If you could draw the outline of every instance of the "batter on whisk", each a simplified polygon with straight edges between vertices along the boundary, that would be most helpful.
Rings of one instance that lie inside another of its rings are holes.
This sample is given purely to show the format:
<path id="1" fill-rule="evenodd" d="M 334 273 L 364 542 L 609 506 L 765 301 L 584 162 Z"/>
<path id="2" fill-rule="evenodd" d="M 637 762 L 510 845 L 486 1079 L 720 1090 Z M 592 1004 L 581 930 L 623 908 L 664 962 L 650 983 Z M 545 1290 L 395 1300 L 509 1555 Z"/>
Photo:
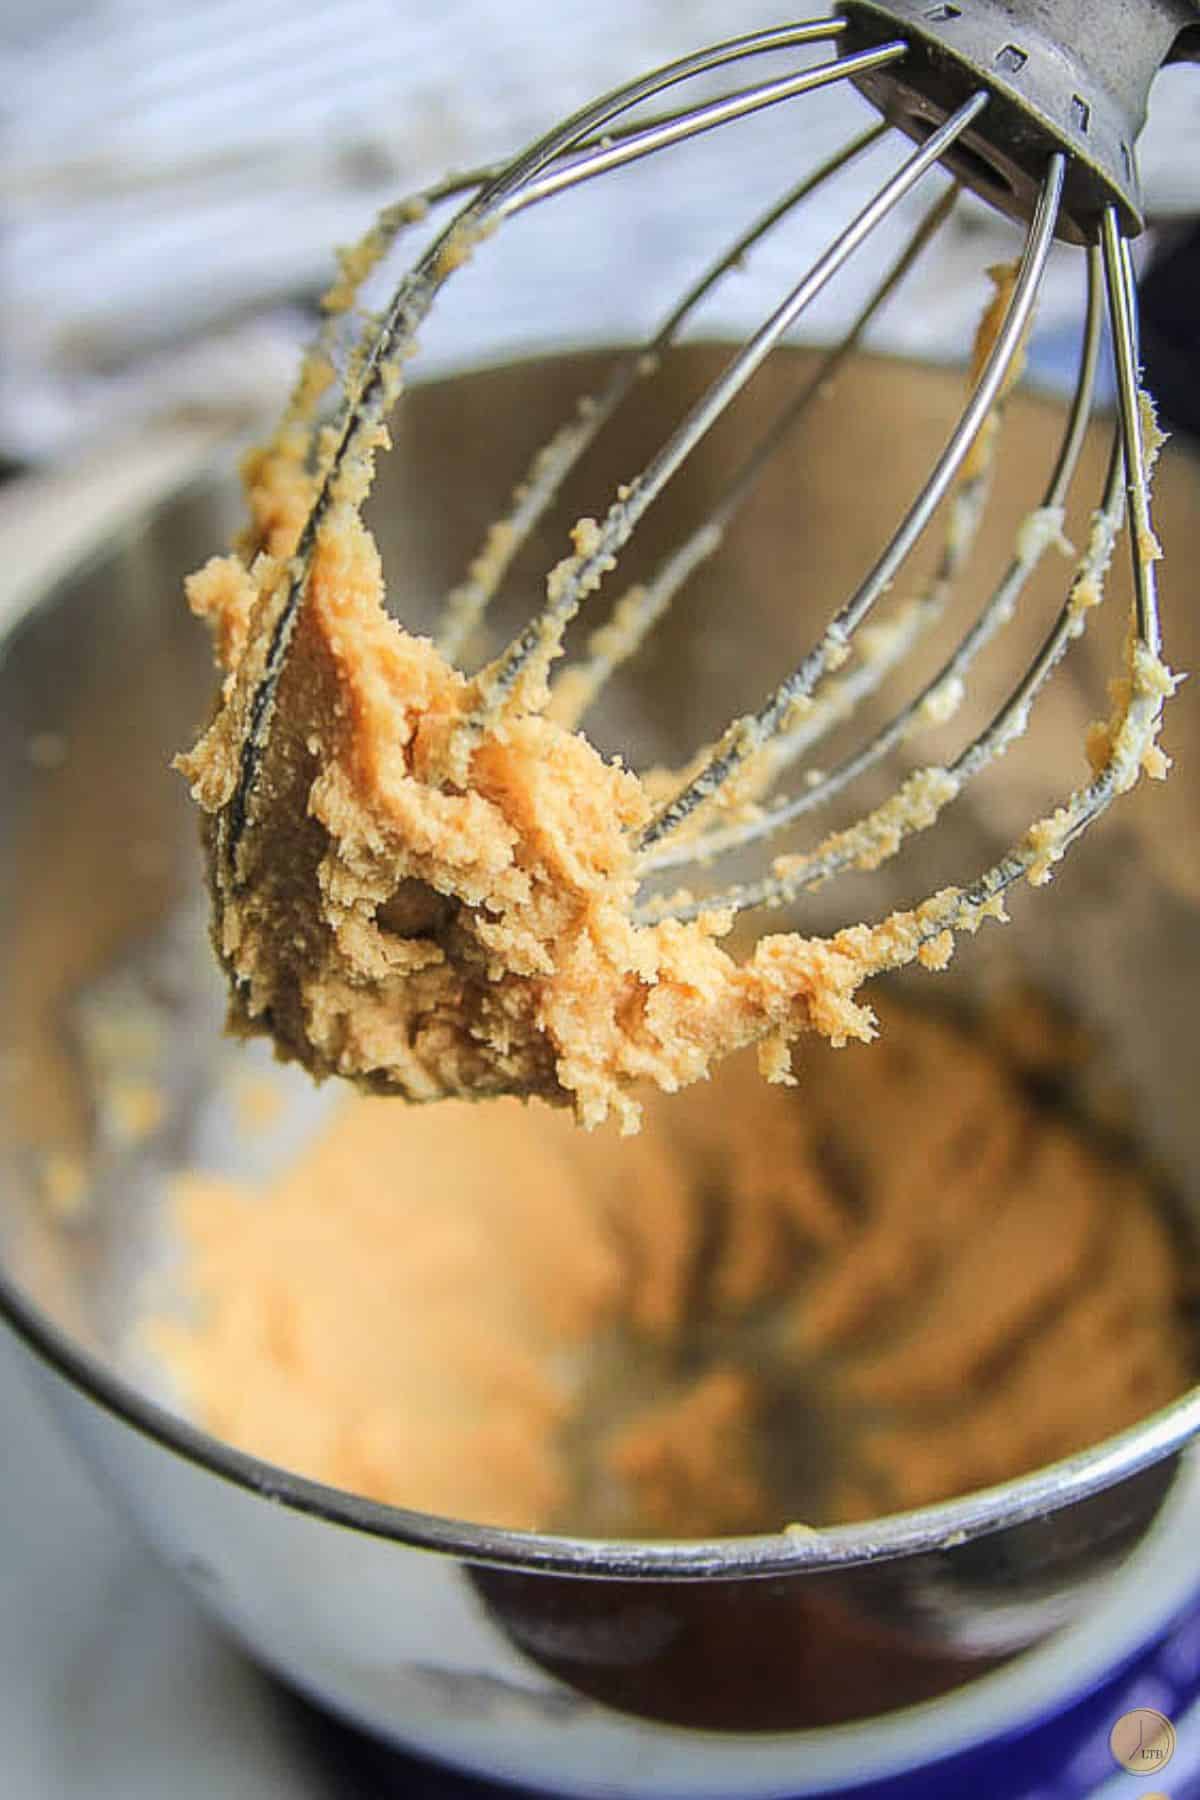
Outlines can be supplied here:
<path id="1" fill-rule="evenodd" d="M 615 1113 L 631 1128 L 639 1112 L 627 1089 L 646 1078 L 671 1091 L 703 1076 L 714 1059 L 758 1041 L 766 1073 L 786 1076 L 788 1042 L 812 1028 L 839 1042 L 872 1035 L 872 1015 L 853 998 L 867 974 L 919 951 L 920 915 L 847 931 L 828 943 L 789 935 L 764 939 L 742 965 L 720 945 L 732 918 L 719 912 L 688 923 L 636 924 L 634 844 L 652 809 L 642 782 L 616 762 L 606 762 L 585 738 L 543 718 L 536 695 L 478 739 L 460 784 L 456 738 L 471 710 L 474 684 L 385 615 L 378 553 L 353 505 L 338 505 L 317 543 L 306 604 L 279 688 L 276 716 L 258 781 L 261 812 L 243 885 L 226 883 L 214 854 L 220 955 L 235 974 L 234 1018 L 241 1029 L 269 1029 L 280 1048 L 319 1075 L 338 1074 L 419 1100 L 516 1092 L 571 1104 L 586 1125 Z M 205 811 L 218 813 L 237 779 L 251 675 L 270 621 L 270 590 L 301 529 L 310 491 L 302 470 L 276 451 L 253 465 L 249 486 L 252 513 L 271 560 L 216 559 L 189 582 L 191 604 L 213 624 L 227 674 L 225 703 L 182 767 Z"/>
<path id="2" fill-rule="evenodd" d="M 1004 891 L 1023 874 L 1037 881 L 1113 795 L 1166 768 L 1154 739 L 1172 679 L 1158 656 L 1146 477 L 1155 446 L 1148 411 L 1138 420 L 1136 386 L 1123 395 L 1121 450 L 1054 632 L 1007 707 L 952 765 L 914 769 L 893 798 L 807 855 L 777 857 L 765 881 L 703 895 L 641 895 L 647 873 L 694 854 L 711 861 L 729 845 L 764 839 L 814 798 L 764 807 L 762 793 L 809 731 L 861 624 L 955 476 L 978 499 L 980 430 L 1002 399 L 1020 351 L 1065 190 L 1067 157 L 1051 154 L 1021 263 L 1007 282 L 1003 319 L 989 318 L 972 397 L 924 496 L 866 583 L 760 711 L 735 724 L 661 796 L 563 721 L 578 710 L 554 705 L 550 676 L 569 619 L 611 568 L 642 513 L 839 259 L 830 252 L 603 517 L 576 526 L 572 553 L 549 575 L 545 611 L 493 662 L 472 676 L 388 616 L 380 557 L 360 513 L 416 329 L 438 290 L 550 171 L 546 189 L 586 178 L 588 160 L 648 154 L 654 132 L 588 136 L 655 88 L 641 82 L 588 110 L 493 177 L 415 266 L 347 366 L 345 406 L 337 425 L 319 428 L 316 408 L 335 371 L 325 341 L 309 359 L 283 427 L 246 468 L 251 525 L 240 555 L 215 559 L 188 584 L 192 606 L 211 623 L 226 681 L 214 722 L 180 764 L 207 819 L 216 949 L 230 977 L 234 1028 L 270 1034 L 280 1052 L 312 1070 L 419 1100 L 516 1093 L 571 1106 L 580 1122 L 637 1128 L 639 1081 L 671 1091 L 704 1077 L 715 1060 L 753 1043 L 768 1079 L 791 1080 L 789 1045 L 811 1030 L 837 1043 L 873 1035 L 873 1014 L 855 996 L 872 975 L 914 961 L 944 967 L 956 933 L 1003 914 Z M 1132 496 L 1138 605 L 1110 722 L 1091 735 L 1094 778 L 967 889 L 946 889 L 913 909 L 824 938 L 766 935 L 741 962 L 723 944 L 740 910 L 779 903 L 844 867 L 873 868 L 921 828 L 1024 726 L 1036 691 L 1098 598 L 1128 492 Z M 991 605 L 995 628 L 1048 541 L 1061 537 L 1061 500 L 1086 419 L 1099 337 L 1101 265 L 1118 340 L 1128 339 L 1129 266 L 1110 207 L 1103 251 L 1091 255 L 1088 322 L 1076 400 L 1055 478 Z M 885 748 L 953 712 L 980 630 L 903 713 Z M 663 590 L 653 585 L 584 662 L 582 688 L 650 630 Z M 982 110 L 976 95 L 934 131 L 883 192 L 900 198 Z M 334 316 L 401 224 L 421 208 L 398 208 L 343 265 Z M 948 207 L 942 201 L 846 340 L 849 345 Z M 502 566 L 516 526 L 509 521 L 480 560 Z M 894 57 L 893 45 L 828 67 L 876 67 Z M 451 601 L 451 626 L 475 605 L 461 590 Z M 796 42 L 832 33 L 827 23 L 790 30 Z M 620 396 L 655 358 L 633 358 Z M 561 446 L 540 459 L 534 489 Z"/>

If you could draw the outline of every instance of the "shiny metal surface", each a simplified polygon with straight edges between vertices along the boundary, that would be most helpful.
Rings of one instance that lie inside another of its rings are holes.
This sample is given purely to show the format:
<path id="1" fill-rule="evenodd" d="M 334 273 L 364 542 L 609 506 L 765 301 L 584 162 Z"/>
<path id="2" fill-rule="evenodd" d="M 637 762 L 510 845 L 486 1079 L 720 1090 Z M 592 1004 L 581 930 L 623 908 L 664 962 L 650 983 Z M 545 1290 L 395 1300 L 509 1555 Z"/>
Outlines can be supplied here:
<path id="1" fill-rule="evenodd" d="M 150 967 L 177 1020 L 167 1068 L 176 1157 L 187 1156 L 186 1122 L 219 1030 L 220 1000 L 170 948 L 201 939 L 199 848 L 183 785 L 166 764 L 209 703 L 208 649 L 179 600 L 178 579 L 222 542 L 234 517 L 231 481 L 210 476 L 102 547 L 73 578 L 10 623 L 0 670 L 0 986 L 5 996 L 0 1094 L 0 1300 L 55 1410 L 148 1539 L 254 1651 L 296 1683 L 377 1729 L 470 1764 L 598 1794 L 605 1771 L 637 1762 L 625 1792 L 725 1793 L 800 1790 L 792 1734 L 948 1694 L 1096 1606 L 1167 1500 L 1181 1450 L 1200 1430 L 1200 1389 L 1097 1450 L 987 1493 L 863 1526 L 705 1543 L 607 1543 L 511 1533 L 401 1512 L 327 1490 L 220 1446 L 166 1409 L 128 1348 L 138 1285 L 162 1248 L 162 1166 L 113 1164 L 86 1225 L 56 1222 L 37 1199 L 37 1146 L 61 1141 L 98 1148 L 70 1023 L 74 998 L 113 966 Z M 669 755 L 755 690 L 886 535 L 960 399 L 957 378 L 863 359 L 779 460 L 680 619 L 596 721 L 600 741 Z M 1137 1122 L 1193 1220 L 1200 1218 L 1200 1123 L 1194 1103 L 1194 1023 L 1200 1003 L 1200 791 L 1185 767 L 1200 751 L 1200 717 L 1187 694 L 1173 711 L 1167 743 L 1186 765 L 1165 789 L 1143 792 L 1077 853 L 1049 893 L 1016 897 L 1014 925 L 967 945 L 940 984 L 959 1000 L 1021 972 L 1040 982 L 1109 1040 L 1108 1074 L 1131 1091 Z M 375 511 L 405 617 L 419 624 L 506 493 L 509 475 L 598 372 L 594 359 L 559 359 L 415 390 L 404 406 Z M 920 852 L 849 891 L 872 914 L 938 873 L 993 852 L 1047 775 L 1044 739 L 1017 747 Z M 1163 468 L 1156 513 L 1172 553 L 1161 574 L 1168 653 L 1187 667 L 1200 639 L 1188 592 L 1200 546 L 1198 466 L 1179 452 Z M 1030 469 L 1053 464 L 1063 413 L 1048 401 L 1015 401 L 982 557 L 1003 565 L 1030 489 Z M 1119 569 L 1108 628 L 1076 647 L 1049 699 L 1049 728 L 1070 758 L 1085 720 L 1104 705 L 1103 674 L 1122 626 L 1129 574 Z M 736 448 L 716 432 L 672 491 L 654 528 L 667 540 L 698 497 L 719 487 Z M 632 416 L 587 469 L 599 490 L 653 438 L 656 420 Z M 693 348 L 672 364 L 681 403 L 702 386 L 723 353 Z M 813 361 L 799 354 L 779 361 L 771 392 L 748 396 L 764 420 Z M 1052 569 L 1034 578 L 1030 641 L 1061 595 Z M 1099 429 L 1084 446 L 1085 493 L 1099 491 L 1110 435 Z M 1182 1600 L 1200 1569 L 1178 1556 L 1155 1601 Z M 819 928 L 846 913 L 843 891 L 806 902 L 801 918 Z M 531 570 L 549 561 L 563 525 L 557 518 L 532 548 Z M 804 562 L 795 555 L 797 511 L 814 521 Z M 530 587 L 518 570 L 511 613 L 527 610 Z M 875 454 L 882 420 L 890 433 L 887 461 Z"/>
<path id="2" fill-rule="evenodd" d="M 856 46 L 903 32 L 913 47 L 903 71 L 868 75 L 858 84 L 895 123 L 920 141 L 930 121 L 982 84 L 994 97 L 986 122 L 946 160 L 987 202 L 1017 217 L 1027 216 L 1048 156 L 1059 150 L 1069 157 L 1069 178 L 1059 233 L 1076 242 L 1094 242 L 1104 213 L 1111 208 L 1123 232 L 1135 236 L 1144 226 L 1144 211 L 1134 147 L 1144 127 L 1150 86 L 1164 62 L 1198 55 L 1193 0 L 1037 0 L 975 0 L 971 6 L 930 6 L 926 0 L 847 0 L 848 41 Z"/>

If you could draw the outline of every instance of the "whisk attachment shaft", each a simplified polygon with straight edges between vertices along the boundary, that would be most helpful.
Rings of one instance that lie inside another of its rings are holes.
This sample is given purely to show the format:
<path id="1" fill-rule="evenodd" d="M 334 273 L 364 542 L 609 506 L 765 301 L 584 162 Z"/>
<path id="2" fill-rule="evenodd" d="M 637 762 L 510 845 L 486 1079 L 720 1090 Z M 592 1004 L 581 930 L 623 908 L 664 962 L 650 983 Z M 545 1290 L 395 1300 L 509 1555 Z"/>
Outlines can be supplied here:
<path id="1" fill-rule="evenodd" d="M 1136 235 L 1144 223 L 1134 144 L 1144 125 L 1151 82 L 1164 62 L 1176 56 L 1200 56 L 1193 0 L 1039 0 L 1037 5 L 1015 6 L 1011 0 L 960 0 L 960 4 L 935 4 L 928 0 L 843 0 L 847 47 L 861 48 L 903 33 L 911 48 L 900 70 L 868 71 L 857 83 L 893 124 L 919 141 L 968 94 L 986 86 L 994 98 L 987 118 L 949 153 L 946 164 L 989 203 L 1016 218 L 1029 217 L 1048 157 L 1060 151 L 1070 158 L 1058 228 L 1061 236 L 1078 243 L 1094 242 L 1105 212 L 1115 208 L 1122 231 Z"/>

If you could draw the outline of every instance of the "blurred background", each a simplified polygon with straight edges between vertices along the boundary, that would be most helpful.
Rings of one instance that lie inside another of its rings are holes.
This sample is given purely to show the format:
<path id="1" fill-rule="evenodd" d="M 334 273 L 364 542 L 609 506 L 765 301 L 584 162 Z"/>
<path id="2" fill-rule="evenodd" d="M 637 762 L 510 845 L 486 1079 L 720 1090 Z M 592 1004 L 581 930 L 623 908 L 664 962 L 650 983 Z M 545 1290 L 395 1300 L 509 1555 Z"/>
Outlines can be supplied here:
<path id="1" fill-rule="evenodd" d="M 508 151 L 599 91 L 704 42 L 787 18 L 776 5 L 711 0 L 559 0 L 552 8 L 529 0 L 335 0 L 261 0 L 252 8 L 236 0 L 5 0 L 0 32 L 0 451 L 14 465 L 55 460 L 174 411 L 255 412 L 279 398 L 329 271 L 331 247 L 357 238 L 379 206 L 440 174 Z M 553 208 L 552 234 L 506 276 L 501 300 L 481 282 L 454 322 L 453 342 L 421 368 L 506 354 L 554 338 L 610 338 L 654 321 L 689 270 L 688 246 L 716 243 L 864 118 L 863 103 L 841 90 L 819 94 L 661 161 L 630 226 L 620 183 L 598 183 L 599 201 Z M 1200 214 L 1200 86 L 1191 67 L 1162 75 L 1141 157 L 1155 232 L 1141 250 L 1183 257 L 1179 287 L 1168 270 L 1147 329 L 1151 339 L 1165 332 L 1175 381 L 1196 351 L 1196 283 L 1194 218 Z M 961 352 L 985 291 L 983 267 L 1012 250 L 1012 233 L 970 202 L 937 249 L 945 274 L 876 330 L 876 346 L 937 359 Z M 763 314 L 879 173 L 872 157 L 724 291 L 699 328 L 740 331 Z M 1043 305 L 1033 373 L 1052 382 L 1075 344 L 1079 259 L 1062 254 Z M 802 335 L 828 337 L 887 252 L 881 243 L 805 322 Z M 637 236 L 612 280 L 612 241 Z M 803 117 L 795 167 L 780 151 Z"/>

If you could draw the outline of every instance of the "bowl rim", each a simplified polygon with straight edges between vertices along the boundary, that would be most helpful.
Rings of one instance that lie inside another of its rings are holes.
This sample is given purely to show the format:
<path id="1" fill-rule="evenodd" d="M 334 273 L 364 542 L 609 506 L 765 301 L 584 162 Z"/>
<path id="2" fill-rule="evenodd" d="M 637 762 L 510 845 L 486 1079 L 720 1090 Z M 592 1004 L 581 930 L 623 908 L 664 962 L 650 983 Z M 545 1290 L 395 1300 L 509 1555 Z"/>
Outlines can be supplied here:
<path id="1" fill-rule="evenodd" d="M 281 1467 L 223 1441 L 156 1401 L 57 1325 L 0 1264 L 0 1319 L 36 1358 L 85 1398 L 163 1449 L 264 1500 L 360 1533 L 458 1557 L 470 1563 L 596 1578 L 678 1580 L 765 1576 L 853 1567 L 922 1554 L 947 1554 L 978 1538 L 1055 1514 L 1148 1469 L 1200 1437 L 1200 1382 L 1136 1424 L 1086 1449 L 1018 1477 L 945 1501 L 851 1525 L 815 1528 L 800 1524 L 748 1536 L 677 1540 L 604 1539 L 485 1525 L 373 1501 Z M 194 467 L 179 471 L 106 522 L 67 570 L 39 588 L 27 588 L 0 607 L 0 645 L 36 613 L 49 608 L 83 573 L 149 523 L 156 511 L 212 486 L 228 474 L 230 446 L 245 437 L 242 432 L 198 449 Z"/>
<path id="2" fill-rule="evenodd" d="M 491 1566 L 603 1578 L 693 1580 L 718 1576 L 745 1577 L 839 1569 L 923 1554 L 949 1553 L 980 1537 L 1056 1514 L 1150 1468 L 1200 1436 L 1200 1383 L 1138 1423 L 1088 1449 L 1008 1481 L 942 1502 L 856 1524 L 815 1528 L 799 1524 L 749 1536 L 677 1540 L 602 1539 L 478 1524 L 374 1501 L 280 1467 L 232 1446 L 159 1403 L 62 1330 L 0 1268 L 0 1318 L 42 1363 L 104 1411 L 162 1448 L 222 1479 L 268 1501 L 355 1531 Z"/>

